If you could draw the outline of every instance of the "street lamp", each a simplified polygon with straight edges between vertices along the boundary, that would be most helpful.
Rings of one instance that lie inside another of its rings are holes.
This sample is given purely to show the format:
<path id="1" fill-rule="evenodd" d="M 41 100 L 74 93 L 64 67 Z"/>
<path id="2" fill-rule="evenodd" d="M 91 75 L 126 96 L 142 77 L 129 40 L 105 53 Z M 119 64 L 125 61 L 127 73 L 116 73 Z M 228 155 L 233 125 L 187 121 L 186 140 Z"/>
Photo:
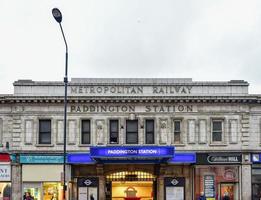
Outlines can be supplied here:
<path id="1" fill-rule="evenodd" d="M 62 21 L 62 14 L 58 8 L 53 8 L 52 10 L 52 14 L 55 19 L 59 24 L 62 34 L 65 44 L 66 49 L 65 60 L 65 68 L 64 87 L 65 91 L 64 94 L 64 141 L 63 145 L 64 149 L 63 154 L 63 198 L 66 199 L 66 196 L 65 198 L 67 188 L 66 183 L 66 135 L 67 137 L 66 132 L 67 112 L 67 91 L 68 79 L 67 75 L 68 69 L 68 48 L 67 44 L 63 30 L 61 23 Z"/>

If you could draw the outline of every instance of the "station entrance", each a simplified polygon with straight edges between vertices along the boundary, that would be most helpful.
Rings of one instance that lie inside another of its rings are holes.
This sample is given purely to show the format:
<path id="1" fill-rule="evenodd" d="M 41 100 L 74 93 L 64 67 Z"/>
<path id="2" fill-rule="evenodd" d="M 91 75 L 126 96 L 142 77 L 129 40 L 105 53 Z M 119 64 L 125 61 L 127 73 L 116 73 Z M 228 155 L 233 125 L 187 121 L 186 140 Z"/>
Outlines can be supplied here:
<path id="1" fill-rule="evenodd" d="M 156 200 L 156 189 L 157 185 L 156 180 L 156 176 L 150 173 L 141 171 L 120 171 L 122 172 L 118 172 L 112 173 L 106 176 L 106 200 Z"/>

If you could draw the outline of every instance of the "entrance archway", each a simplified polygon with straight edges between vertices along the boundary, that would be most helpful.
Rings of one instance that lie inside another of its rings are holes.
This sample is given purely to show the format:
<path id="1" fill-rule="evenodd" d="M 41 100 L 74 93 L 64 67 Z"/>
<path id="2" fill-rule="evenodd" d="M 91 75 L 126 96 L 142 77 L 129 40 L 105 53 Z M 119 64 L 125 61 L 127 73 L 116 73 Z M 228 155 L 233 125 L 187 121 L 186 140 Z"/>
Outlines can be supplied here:
<path id="1" fill-rule="evenodd" d="M 155 191 L 156 183 L 156 176 L 150 173 L 142 171 L 119 171 L 121 172 L 116 172 L 106 175 L 106 189 L 107 187 L 106 199 L 117 200 L 155 200 L 154 196 L 155 196 L 156 189 Z"/>

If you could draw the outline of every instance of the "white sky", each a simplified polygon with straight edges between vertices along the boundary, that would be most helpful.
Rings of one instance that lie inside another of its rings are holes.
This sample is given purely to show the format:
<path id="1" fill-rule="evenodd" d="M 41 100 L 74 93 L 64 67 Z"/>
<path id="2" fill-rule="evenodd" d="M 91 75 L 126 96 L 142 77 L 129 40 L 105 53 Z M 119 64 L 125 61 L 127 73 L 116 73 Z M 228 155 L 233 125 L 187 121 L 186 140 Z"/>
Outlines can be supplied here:
<path id="1" fill-rule="evenodd" d="M 166 78 L 191 78 L 195 81 L 226 81 L 234 79 L 244 79 L 250 83 L 250 93 L 261 93 L 261 25 L 261 0 L 255 0 L 122 0 L 0 0 L 0 94 L 13 93 L 12 83 L 16 80 L 23 79 L 58 81 L 63 81 L 64 71 L 64 45 L 59 26 L 53 18 L 51 13 L 52 7 L 58 7 L 63 13 L 63 26 L 69 47 L 69 77 L 83 77 L 87 78 L 104 77 L 121 77 L 134 78 L 139 77 Z"/>

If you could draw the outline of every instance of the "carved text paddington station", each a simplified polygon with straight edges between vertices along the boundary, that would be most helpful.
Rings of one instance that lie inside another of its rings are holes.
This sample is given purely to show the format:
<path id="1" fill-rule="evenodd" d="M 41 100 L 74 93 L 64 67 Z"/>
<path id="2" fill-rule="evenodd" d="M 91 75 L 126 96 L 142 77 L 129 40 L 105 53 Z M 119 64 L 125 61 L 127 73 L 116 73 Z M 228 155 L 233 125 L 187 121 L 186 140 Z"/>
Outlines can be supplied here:
<path id="1" fill-rule="evenodd" d="M 103 94 L 107 95 L 118 94 L 125 95 L 138 94 L 142 94 L 146 93 L 144 91 L 149 94 L 191 94 L 192 86 L 185 86 L 178 85 L 174 86 L 71 86 L 70 89 L 71 94 Z"/>
<path id="2" fill-rule="evenodd" d="M 148 105 L 144 106 L 124 105 L 91 105 L 87 104 L 89 105 L 71 105 L 70 108 L 70 112 L 75 113 L 97 113 L 101 112 L 101 113 L 105 112 L 111 113 L 109 112 L 118 113 L 131 113 L 136 112 L 157 113 L 180 112 L 195 112 L 193 105 Z"/>

